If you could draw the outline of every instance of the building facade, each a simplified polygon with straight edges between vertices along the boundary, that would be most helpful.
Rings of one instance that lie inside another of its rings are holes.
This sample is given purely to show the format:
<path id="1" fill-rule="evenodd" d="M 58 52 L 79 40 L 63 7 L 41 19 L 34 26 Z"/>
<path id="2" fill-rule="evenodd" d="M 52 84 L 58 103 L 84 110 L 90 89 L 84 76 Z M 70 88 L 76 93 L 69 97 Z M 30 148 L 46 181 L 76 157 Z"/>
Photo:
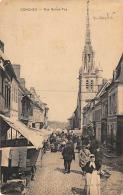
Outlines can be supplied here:
<path id="1" fill-rule="evenodd" d="M 81 119 L 80 124 L 81 124 L 81 128 L 82 130 L 83 122 L 83 109 L 84 107 L 87 103 L 89 101 L 95 97 L 102 84 L 102 69 L 95 66 L 94 55 L 95 55 L 94 52 L 91 42 L 90 31 L 90 26 L 89 9 L 89 1 L 87 1 L 87 11 L 86 26 L 85 43 L 84 49 L 82 55 L 82 65 L 79 72 L 79 91 L 80 101 L 79 101 L 81 112 L 80 110 L 81 115 Z"/>
<path id="2" fill-rule="evenodd" d="M 0 41 L 0 92 L 0 113 L 5 115 L 16 120 L 19 120 L 31 128 L 39 129 L 43 128 L 47 128 L 48 115 L 48 111 L 49 109 L 46 103 L 43 103 L 33 87 L 32 89 L 31 87 L 30 91 L 25 88 L 25 79 L 20 77 L 20 65 L 18 64 L 14 64 L 12 65 L 11 63 L 5 55 L 4 52 L 4 45 L 2 41 Z"/>
<path id="3" fill-rule="evenodd" d="M 10 93 L 11 87 L 10 82 L 10 78 L 6 71 L 6 70 L 3 69 L 1 65 L 0 67 L 0 113 L 5 114 L 7 116 L 11 115 L 10 114 Z"/>
<path id="4" fill-rule="evenodd" d="M 10 117 L 17 119 L 18 119 L 19 114 L 18 105 L 18 98 L 19 92 L 18 94 L 19 88 L 19 84 L 17 80 L 18 79 L 12 78 L 11 85 L 11 97 L 10 112 Z"/>
<path id="5" fill-rule="evenodd" d="M 90 120 L 94 125 L 94 127 L 96 138 L 100 143 L 104 143 L 108 146 L 117 151 L 118 154 L 123 153 L 123 106 L 122 102 L 123 98 L 123 55 L 122 55 L 118 64 L 114 72 L 112 80 L 107 81 L 102 87 L 95 97 L 95 98 L 90 101 L 84 108 L 83 116 L 84 120 L 84 124 L 86 128 L 87 127 Z"/>
<path id="6" fill-rule="evenodd" d="M 94 58 L 95 54 L 91 43 L 90 30 L 90 26 L 89 7 L 89 0 L 87 2 L 87 8 L 86 25 L 85 42 L 84 49 L 82 53 L 82 65 L 79 71 L 79 86 L 77 102 L 77 107 L 79 116 L 78 117 L 78 128 L 82 130 L 83 128 L 83 109 L 86 104 L 92 99 L 94 98 L 102 85 L 102 70 L 100 67 L 96 67 Z"/>
<path id="7" fill-rule="evenodd" d="M 26 125 L 30 127 L 33 126 L 29 123 L 32 121 L 33 111 L 33 103 L 31 99 L 29 94 L 25 94 L 21 99 L 21 103 L 22 109 L 20 115 L 20 120 Z"/>
<path id="8" fill-rule="evenodd" d="M 121 153 L 121 151 L 123 151 L 123 114 L 123 102 L 122 104 L 123 96 L 123 53 L 118 64 L 114 72 L 113 79 L 111 84 L 108 89 L 108 113 L 107 128 L 108 140 L 112 146 L 113 147 L 115 148 L 116 147 L 118 152 Z"/>
<path id="9" fill-rule="evenodd" d="M 47 128 L 48 114 L 48 112 L 49 108 L 48 108 L 46 103 L 44 103 L 40 100 L 40 96 L 37 94 L 35 89 L 33 88 L 35 87 L 31 87 L 30 90 L 32 105 L 32 116 L 30 118 L 30 125 L 34 128 L 38 129 Z"/>
<path id="10" fill-rule="evenodd" d="M 11 82 L 12 76 L 13 76 L 12 72 L 13 71 L 8 71 L 8 67 L 6 67 L 6 62 L 3 58 L 4 52 L 4 44 L 1 40 L 0 42 L 0 113 L 1 113 L 7 116 L 10 116 L 10 108 L 11 92 Z M 10 69 L 11 70 L 11 66 Z"/>
<path id="11" fill-rule="evenodd" d="M 101 96 L 101 142 L 103 143 L 108 141 L 106 141 L 107 139 L 107 126 L 108 112 L 108 91 L 107 88 Z M 108 86 L 110 84 L 109 82 Z"/>

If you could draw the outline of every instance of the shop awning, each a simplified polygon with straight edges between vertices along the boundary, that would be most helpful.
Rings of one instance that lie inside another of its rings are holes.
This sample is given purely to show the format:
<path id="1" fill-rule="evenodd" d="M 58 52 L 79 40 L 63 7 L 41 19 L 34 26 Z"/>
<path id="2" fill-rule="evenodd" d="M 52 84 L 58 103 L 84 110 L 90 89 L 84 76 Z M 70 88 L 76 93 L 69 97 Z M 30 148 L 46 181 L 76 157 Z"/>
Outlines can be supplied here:
<path id="1" fill-rule="evenodd" d="M 53 131 L 51 130 L 45 129 L 41 129 L 39 130 L 35 129 L 35 131 L 36 131 L 42 136 L 46 139 L 51 135 Z"/>
<path id="2" fill-rule="evenodd" d="M 22 135 L 34 145 L 36 149 L 44 147 L 43 146 L 43 142 L 45 138 L 39 131 L 33 130 L 28 127 L 20 121 L 12 118 L 5 117 L 5 116 L 0 114 L 0 117 L 11 127 L 15 130 L 19 132 Z"/>

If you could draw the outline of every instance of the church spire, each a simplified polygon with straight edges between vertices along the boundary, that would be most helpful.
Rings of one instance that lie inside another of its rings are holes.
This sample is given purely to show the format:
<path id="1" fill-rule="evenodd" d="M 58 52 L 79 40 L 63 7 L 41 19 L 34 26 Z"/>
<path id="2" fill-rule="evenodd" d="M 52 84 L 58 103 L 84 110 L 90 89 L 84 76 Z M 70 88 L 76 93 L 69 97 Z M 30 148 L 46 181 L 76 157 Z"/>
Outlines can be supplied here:
<path id="1" fill-rule="evenodd" d="M 87 0 L 87 10 L 86 23 L 86 35 L 85 44 L 91 44 L 90 33 L 90 27 L 89 14 L 89 2 L 91 1 Z"/>
<path id="2" fill-rule="evenodd" d="M 89 5 L 90 1 L 88 0 L 87 1 L 87 11 L 86 15 L 87 13 L 86 18 L 86 29 L 85 40 L 85 44 L 83 53 L 83 57 L 82 60 L 83 58 L 84 71 L 90 73 L 93 71 L 94 66 L 93 62 L 94 54 L 91 43 L 90 30 L 90 22 L 89 9 Z"/>

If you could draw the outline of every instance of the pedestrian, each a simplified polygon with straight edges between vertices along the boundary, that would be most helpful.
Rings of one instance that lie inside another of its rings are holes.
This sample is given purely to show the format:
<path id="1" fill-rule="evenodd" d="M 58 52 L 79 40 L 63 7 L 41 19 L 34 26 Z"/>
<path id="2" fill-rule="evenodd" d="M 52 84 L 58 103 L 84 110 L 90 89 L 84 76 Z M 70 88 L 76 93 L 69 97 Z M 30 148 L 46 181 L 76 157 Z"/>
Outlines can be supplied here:
<path id="1" fill-rule="evenodd" d="M 82 173 L 83 175 L 84 173 L 84 168 L 87 163 L 88 161 L 89 163 L 90 158 L 90 154 L 91 154 L 89 149 L 84 145 L 83 144 L 81 151 L 80 149 L 79 158 L 79 166 L 81 167 Z"/>
<path id="2" fill-rule="evenodd" d="M 62 141 L 60 149 L 61 149 L 61 152 L 63 152 L 63 150 L 66 144 L 66 141 Z"/>
<path id="3" fill-rule="evenodd" d="M 98 147 L 95 152 L 95 154 L 96 162 L 97 160 L 101 167 L 103 160 L 103 155 L 104 157 L 103 152 L 103 151 L 101 147 Z"/>
<path id="4" fill-rule="evenodd" d="M 72 146 L 71 142 L 68 141 L 63 149 L 62 153 L 64 161 L 65 174 L 66 173 L 70 173 L 71 163 L 74 158 L 75 161 L 75 156 L 73 144 Z"/>
<path id="5" fill-rule="evenodd" d="M 43 152 L 46 153 L 47 147 L 47 142 L 48 141 L 44 140 L 43 145 Z"/>
<path id="6" fill-rule="evenodd" d="M 86 181 L 85 186 L 86 195 L 100 195 L 100 169 L 101 167 L 99 163 L 97 161 L 96 163 L 95 156 L 94 154 L 91 154 L 90 157 L 89 163 L 88 161 L 84 168 L 85 173 L 86 173 L 85 177 Z"/>
<path id="7" fill-rule="evenodd" d="M 93 155 L 94 154 L 96 153 L 96 149 L 99 148 L 99 144 L 97 140 L 96 139 L 92 139 L 90 145 L 90 151 Z"/>
<path id="8" fill-rule="evenodd" d="M 34 181 L 35 179 L 36 167 L 34 164 L 31 168 L 31 180 Z"/>
<path id="9" fill-rule="evenodd" d="M 77 140 L 77 144 L 76 149 L 78 149 L 78 153 L 79 153 L 82 147 L 82 140 L 80 135 Z"/>

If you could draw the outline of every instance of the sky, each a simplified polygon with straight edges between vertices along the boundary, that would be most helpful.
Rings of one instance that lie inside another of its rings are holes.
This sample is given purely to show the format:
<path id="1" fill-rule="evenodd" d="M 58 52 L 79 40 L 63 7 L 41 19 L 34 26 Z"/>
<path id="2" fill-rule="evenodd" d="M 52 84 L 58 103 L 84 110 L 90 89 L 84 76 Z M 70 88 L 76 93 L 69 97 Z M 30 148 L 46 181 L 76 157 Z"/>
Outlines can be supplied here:
<path id="1" fill-rule="evenodd" d="M 40 96 L 41 100 L 47 103 L 49 107 L 49 120 L 67 121 L 74 111 L 77 103 L 78 83 L 78 73 L 82 63 L 82 53 L 84 45 L 86 12 L 86 0 L 9 0 L 0 1 L 0 39 L 5 43 L 5 52 L 6 54 L 13 64 L 21 64 L 21 77 L 24 77 L 26 81 L 26 87 L 29 89 L 32 85 Z M 90 17 L 91 33 L 92 45 L 95 52 L 95 66 L 101 65 L 103 71 L 103 76 L 106 78 L 111 78 L 113 70 L 116 66 L 123 51 L 123 0 L 90 0 Z"/>

